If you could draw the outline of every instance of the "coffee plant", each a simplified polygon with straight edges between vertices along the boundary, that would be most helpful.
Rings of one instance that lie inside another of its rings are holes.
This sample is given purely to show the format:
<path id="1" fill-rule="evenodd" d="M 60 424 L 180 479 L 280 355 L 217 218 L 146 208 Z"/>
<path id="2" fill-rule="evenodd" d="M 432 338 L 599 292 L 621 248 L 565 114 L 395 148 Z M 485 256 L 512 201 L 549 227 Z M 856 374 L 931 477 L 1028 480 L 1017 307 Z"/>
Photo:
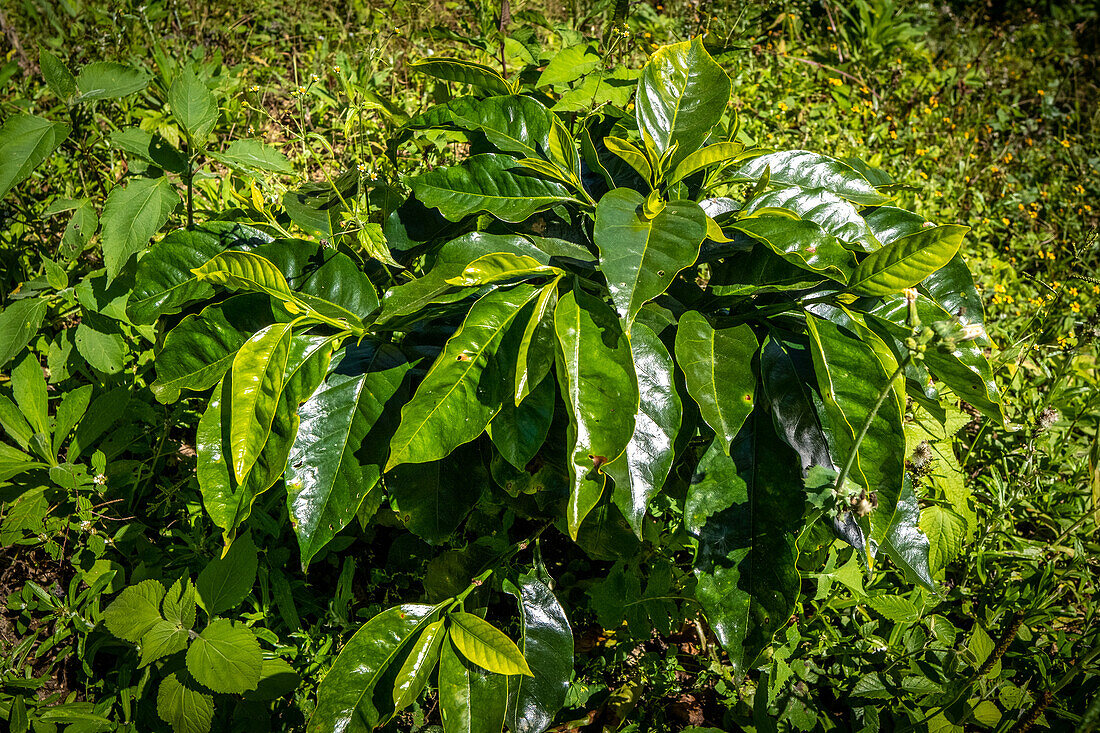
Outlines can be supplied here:
<path id="1" fill-rule="evenodd" d="M 111 132 L 112 142 L 134 157 L 134 179 L 109 193 L 100 220 L 84 198 L 51 207 L 74 212 L 63 241 L 75 257 L 101 224 L 105 271 L 70 290 L 65 271 L 49 260 L 46 292 L 14 302 L 0 316 L 0 362 L 21 357 L 11 376 L 13 400 L 0 396 L 0 421 L 19 447 L 2 446 L 2 478 L 45 470 L 80 516 L 106 468 L 102 450 L 80 463 L 125 405 L 88 387 L 66 394 L 51 424 L 38 357 L 24 353 L 51 304 L 78 303 L 89 317 L 74 345 L 99 370 L 122 367 L 124 338 L 143 333 L 157 342 L 151 392 L 165 406 L 203 397 L 195 442 L 202 509 L 223 535 L 224 553 L 197 577 L 149 578 L 127 585 L 103 612 L 107 630 L 140 649 L 140 668 L 155 669 L 158 714 L 177 731 L 208 731 L 217 694 L 269 700 L 298 683 L 293 668 L 263 653 L 254 630 L 224 615 L 242 602 L 257 576 L 252 523 L 290 521 L 303 571 L 352 523 L 399 528 L 435 548 L 461 533 L 478 548 L 433 575 L 427 599 L 410 598 L 375 615 L 346 641 L 318 689 L 307 731 L 360 731 L 381 727 L 433 689 L 446 731 L 545 731 L 566 701 L 573 673 L 574 635 L 552 573 L 570 544 L 610 568 L 590 589 L 599 624 L 643 636 L 700 613 L 738 676 L 748 672 L 795 611 L 800 595 L 799 558 L 823 560 L 834 538 L 850 544 L 866 572 L 889 560 L 909 581 L 936 593 L 915 479 L 928 461 L 906 447 L 917 419 L 933 442 L 956 431 L 960 399 L 1002 428 L 1006 421 L 984 348 L 983 304 L 960 250 L 967 227 L 933 222 L 894 204 L 904 186 L 858 159 L 748 145 L 731 102 L 731 79 L 699 38 L 658 48 L 638 72 L 616 65 L 585 42 L 506 74 L 467 60 L 431 57 L 411 70 L 466 91 L 411 117 L 388 113 L 392 135 L 374 170 L 359 169 L 296 189 L 274 202 L 253 182 L 235 206 L 195 224 L 193 197 L 205 160 L 246 175 L 287 170 L 282 154 L 247 139 L 213 150 L 218 103 L 194 69 L 159 84 L 184 135 L 178 146 L 138 127 Z M 74 76 L 54 57 L 42 54 L 43 73 L 75 123 L 11 116 L 3 126 L 1 194 L 31 173 L 82 121 L 82 105 L 139 92 L 150 83 L 144 73 L 95 63 Z M 462 151 L 457 163 L 403 176 L 405 158 L 440 141 Z M 179 204 L 189 224 L 144 249 Z M 285 490 L 285 510 L 262 518 L 265 492 Z M 23 496 L 16 510 L 46 514 L 46 496 Z M 5 533 L 26 527 L 7 514 Z M 294 238 L 293 225 L 316 238 Z"/>

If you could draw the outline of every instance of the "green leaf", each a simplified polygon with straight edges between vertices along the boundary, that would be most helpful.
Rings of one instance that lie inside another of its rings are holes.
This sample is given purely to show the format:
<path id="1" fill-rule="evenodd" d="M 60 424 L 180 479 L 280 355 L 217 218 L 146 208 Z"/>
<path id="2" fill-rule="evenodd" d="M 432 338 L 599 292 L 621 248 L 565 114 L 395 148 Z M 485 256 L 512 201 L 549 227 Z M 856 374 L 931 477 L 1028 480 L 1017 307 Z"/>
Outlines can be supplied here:
<path id="1" fill-rule="evenodd" d="M 94 368 L 107 374 L 115 374 L 122 370 L 127 354 L 127 347 L 123 336 L 116 325 L 107 321 L 95 321 L 88 319 L 78 325 L 74 340 L 78 353 Z M 101 326 L 110 330 L 100 330 Z"/>
<path id="2" fill-rule="evenodd" d="M 232 402 L 230 406 L 229 445 L 231 464 L 238 483 L 243 483 L 267 440 L 283 386 L 283 381 L 291 344 L 291 323 L 278 323 L 267 327 L 258 332 L 241 347 L 234 358 L 231 370 L 233 387 Z"/>
<path id="3" fill-rule="evenodd" d="M 247 170 L 255 170 L 278 173 L 293 173 L 293 167 L 283 153 L 257 140 L 249 139 L 232 141 L 223 152 L 210 154 L 216 159 L 227 165 Z"/>
<path id="4" fill-rule="evenodd" d="M 889 387 L 889 376 L 873 349 L 862 341 L 846 334 L 832 321 L 807 315 L 806 321 L 811 341 L 811 350 L 818 387 L 825 407 L 825 419 L 834 442 L 832 454 L 847 458 L 854 445 L 855 439 L 881 392 Z M 871 540 L 880 545 L 895 520 L 895 514 L 902 487 L 905 444 L 900 404 L 895 399 L 885 399 L 878 409 L 858 450 L 851 474 L 857 483 L 877 493 L 878 507 L 870 514 Z"/>
<path id="5" fill-rule="evenodd" d="M 570 83 L 596 69 L 602 61 L 600 56 L 592 44 L 579 44 L 564 47 L 549 61 L 541 73 L 535 87 L 539 88 Z"/>
<path id="6" fill-rule="evenodd" d="M 515 375 L 514 404 L 519 405 L 535 386 L 541 383 L 552 367 L 554 361 L 555 341 L 553 327 L 553 314 L 558 298 L 558 280 L 556 279 L 540 291 L 529 319 L 524 329 L 517 351 Z"/>
<path id="7" fill-rule="evenodd" d="M 911 623 L 920 619 L 920 609 L 909 599 L 899 596 L 880 595 L 869 598 L 867 602 L 869 606 L 888 620 L 897 623 Z"/>
<path id="8" fill-rule="evenodd" d="M 198 268 L 191 270 L 196 278 L 232 289 L 266 293 L 282 302 L 294 302 L 296 299 L 282 271 L 271 261 L 255 253 L 230 250 L 217 255 Z"/>
<path id="9" fill-rule="evenodd" d="M 674 383 L 674 365 L 666 347 L 649 327 L 638 322 L 629 340 L 638 384 L 640 402 L 634 432 L 622 456 L 608 465 L 605 470 L 615 483 L 613 499 L 636 534 L 641 538 L 643 522 L 650 499 L 659 492 L 670 472 L 674 456 L 674 446 L 682 418 L 682 405 Z"/>
<path id="10" fill-rule="evenodd" d="M 149 84 L 150 76 L 145 70 L 110 62 L 94 62 L 83 67 L 77 75 L 76 82 L 80 95 L 77 101 L 84 102 L 96 100 L 121 98 L 142 90 Z"/>
<path id="11" fill-rule="evenodd" d="M 516 164 L 515 158 L 505 155 L 487 153 L 471 156 L 460 165 L 433 170 L 408 180 L 416 196 L 425 206 L 438 208 L 442 215 L 452 221 L 458 221 L 470 214 L 485 211 L 505 221 L 520 222 L 543 209 L 574 200 L 567 189 L 558 183 L 510 171 Z"/>
<path id="12" fill-rule="evenodd" d="M 925 279 L 920 286 L 924 293 L 944 310 L 957 318 L 959 322 L 965 326 L 979 326 L 983 335 L 978 340 L 988 344 L 988 338 L 985 334 L 983 302 L 975 287 L 973 276 L 961 252 L 958 252 L 948 263 Z"/>
<path id="13" fill-rule="evenodd" d="M 439 705 L 445 733 L 499 733 L 503 730 L 508 700 L 507 678 L 487 672 L 462 658 L 455 648 L 453 642 L 449 639 L 442 644 L 438 680 Z"/>
<path id="14" fill-rule="evenodd" d="M 533 257 L 508 253 L 494 253 L 480 257 L 469 264 L 460 275 L 447 281 L 449 284 L 460 287 L 476 287 L 491 284 L 529 279 L 534 277 L 555 275 L 563 272 L 559 268 L 541 263 Z"/>
<path id="15" fill-rule="evenodd" d="M 66 102 L 74 95 L 77 89 L 76 78 L 60 58 L 42 46 L 39 50 L 39 65 L 49 88 L 61 101 Z"/>
<path id="16" fill-rule="evenodd" d="M 27 353 L 10 372 L 10 380 L 14 398 L 22 414 L 35 432 L 47 436 L 51 433 L 48 418 L 47 386 L 40 362 L 34 353 Z"/>
<path id="17" fill-rule="evenodd" d="M 109 137 L 112 146 L 141 159 L 159 168 L 182 175 L 187 174 L 189 162 L 185 156 L 162 137 L 135 126 L 112 131 Z"/>
<path id="18" fill-rule="evenodd" d="M 187 651 L 186 660 L 187 669 L 196 681 L 215 692 L 234 694 L 256 689 L 260 676 L 262 661 L 262 652 L 256 637 L 249 628 L 226 619 L 216 619 L 207 626 L 191 644 Z"/>
<path id="19" fill-rule="evenodd" d="M 673 184 L 708 166 L 728 163 L 741 155 L 744 150 L 744 145 L 739 142 L 718 142 L 701 148 L 684 157 L 667 178 L 668 184 Z"/>
<path id="20" fill-rule="evenodd" d="M 396 346 L 367 338 L 358 344 L 350 345 L 332 362 L 324 382 L 297 410 L 301 422 L 288 457 L 286 475 L 288 511 L 298 540 L 302 566 L 306 567 L 314 555 L 351 521 L 365 496 L 378 481 L 387 456 L 389 437 L 396 427 L 397 406 L 403 401 L 405 376 L 410 366 Z"/>
<path id="21" fill-rule="evenodd" d="M 312 395 L 324 378 L 335 343 L 328 337 L 298 335 L 292 339 L 283 388 L 267 440 L 244 484 L 237 483 L 228 463 L 229 439 L 228 420 L 222 420 L 222 406 L 230 404 L 234 390 L 230 373 L 214 391 L 207 409 L 200 418 L 197 439 L 198 460 L 197 473 L 205 509 L 215 524 L 223 529 L 227 543 L 231 541 L 238 527 L 250 515 L 253 502 L 282 476 L 287 466 L 288 456 L 298 430 L 298 405 Z"/>
<path id="22" fill-rule="evenodd" d="M 488 432 L 494 444 L 506 460 L 517 469 L 525 470 L 545 441 L 553 418 L 557 393 L 555 379 L 545 377 L 517 406 L 506 395 L 501 409 L 488 426 Z"/>
<path id="23" fill-rule="evenodd" d="M 148 666 L 151 662 L 186 649 L 190 630 L 181 628 L 178 624 L 163 620 L 158 620 L 143 636 L 140 643 L 141 650 L 139 668 Z"/>
<path id="24" fill-rule="evenodd" d="M 392 684 L 386 684 L 386 678 L 395 675 L 409 652 L 414 637 L 435 618 L 437 607 L 417 604 L 408 604 L 388 609 L 370 619 L 350 638 L 319 685 L 317 705 L 306 728 L 307 733 L 339 733 L 355 731 L 370 731 L 391 717 L 394 711 L 392 701 Z"/>
<path id="25" fill-rule="evenodd" d="M 38 330 L 46 313 L 47 301 L 39 297 L 14 301 L 0 313 L 0 368 L 21 352 Z"/>
<path id="26" fill-rule="evenodd" d="M 919 526 L 926 536 L 929 544 L 927 559 L 931 572 L 939 572 L 958 556 L 961 551 L 966 532 L 966 520 L 953 510 L 937 505 L 930 505 L 919 513 Z"/>
<path id="27" fill-rule="evenodd" d="M 798 597 L 800 585 L 793 532 L 800 527 L 803 503 L 798 459 L 776 436 L 767 417 L 756 410 L 726 456 L 723 446 L 712 443 L 692 479 L 687 501 L 695 509 L 685 512 L 685 524 L 699 543 L 693 570 L 697 580 L 695 594 L 738 675 L 752 667 L 755 659 L 777 630 L 786 626 Z"/>
<path id="28" fill-rule="evenodd" d="M 507 81 L 491 68 L 471 61 L 453 58 L 434 58 L 419 60 L 408 65 L 411 69 L 442 80 L 475 86 L 492 94 L 509 95 L 512 91 Z"/>
<path id="29" fill-rule="evenodd" d="M 346 254 L 310 241 L 282 239 L 267 245 L 262 245 L 253 250 L 255 255 L 267 259 L 281 272 L 298 300 L 318 313 L 333 319 L 345 321 L 357 327 L 362 324 L 362 319 L 377 310 L 379 303 L 374 285 L 353 259 Z"/>
<path id="30" fill-rule="evenodd" d="M 56 410 L 53 436 L 52 449 L 54 456 L 59 455 L 62 445 L 72 430 L 86 413 L 94 389 L 92 385 L 83 385 L 64 394 Z"/>
<path id="31" fill-rule="evenodd" d="M 255 294 L 241 294 L 209 306 L 200 313 L 188 315 L 168 333 L 156 358 L 156 379 L 150 389 L 160 402 L 167 404 L 177 401 L 181 390 L 204 391 L 217 383 L 231 366 L 237 352 L 252 334 L 269 324 L 273 319 L 268 298 Z"/>
<path id="32" fill-rule="evenodd" d="M 700 247 L 706 235 L 706 216 L 698 205 L 690 201 L 675 201 L 665 205 L 654 218 L 647 218 L 642 210 L 644 196 L 632 190 L 620 187 L 603 196 L 597 206 L 593 237 L 601 256 L 600 266 L 607 279 L 612 299 L 623 319 L 628 335 L 638 312 L 645 303 L 663 293 L 680 271 L 692 265 L 698 257 Z"/>
<path id="33" fill-rule="evenodd" d="M 476 445 L 466 445 L 444 460 L 425 463 L 403 464 L 385 475 L 385 485 L 390 494 L 394 510 L 407 529 L 431 545 L 438 545 L 446 541 L 462 522 L 467 514 L 479 501 L 488 479 Z"/>
<path id="34" fill-rule="evenodd" d="M 878 205 L 890 199 L 881 193 L 862 175 L 846 163 L 831 157 L 804 150 L 790 150 L 767 154 L 750 159 L 736 171 L 739 180 L 758 180 L 766 170 L 770 170 L 770 183 L 785 186 L 796 186 L 806 189 L 822 189 L 859 205 Z"/>
<path id="35" fill-rule="evenodd" d="M 244 699 L 251 701 L 261 701 L 274 700 L 290 696 L 300 684 L 301 678 L 292 666 L 282 658 L 265 659 L 262 663 L 260 680 L 255 690 L 244 693 Z"/>
<path id="36" fill-rule="evenodd" d="M 221 614 L 236 607 L 248 596 L 255 582 L 258 564 L 258 550 L 251 538 L 250 534 L 246 533 L 234 541 L 223 557 L 210 561 L 199 574 L 196 584 L 196 589 L 203 608 L 211 615 Z"/>
<path id="37" fill-rule="evenodd" d="M 58 251 L 60 257 L 71 261 L 81 254 L 98 228 L 99 224 L 99 218 L 95 208 L 90 199 L 82 199 L 79 204 L 74 210 L 63 234 L 61 246 Z"/>
<path id="38" fill-rule="evenodd" d="M 160 603 L 165 594 L 165 588 L 159 581 L 150 579 L 125 588 L 103 612 L 103 621 L 108 630 L 116 637 L 138 644 L 144 635 L 161 619 Z"/>
<path id="39" fill-rule="evenodd" d="M 189 629 L 194 625 L 196 614 L 196 590 L 189 577 L 175 582 L 169 590 L 162 602 L 162 614 L 166 620 L 185 629 Z"/>
<path id="40" fill-rule="evenodd" d="M 607 136 L 603 141 L 605 148 L 620 158 L 636 171 L 645 182 L 652 184 L 653 178 L 653 172 L 652 167 L 644 152 L 635 146 L 631 141 L 613 136 Z"/>
<path id="41" fill-rule="evenodd" d="M 723 452 L 728 453 L 730 444 L 753 407 L 756 382 L 751 366 L 751 361 L 759 346 L 756 336 L 747 324 L 725 329 L 714 330 L 704 316 L 697 311 L 688 311 L 680 319 L 676 334 L 675 349 L 677 363 L 684 373 L 688 392 L 699 406 L 702 417 L 715 432 Z"/>
<path id="42" fill-rule="evenodd" d="M 252 246 L 271 241 L 271 237 L 257 229 L 232 222 L 210 222 L 190 229 L 180 229 L 170 233 L 157 243 L 139 260 L 134 285 L 127 306 L 127 315 L 134 324 L 152 323 L 160 316 L 178 313 L 182 306 L 192 301 L 209 299 L 215 292 L 210 284 L 196 278 L 192 270 L 200 267 L 231 246 Z"/>
<path id="43" fill-rule="evenodd" d="M 629 342 L 611 308 L 599 299 L 580 290 L 573 290 L 560 299 L 555 310 L 555 329 L 558 345 L 556 356 L 558 380 L 569 415 L 567 434 L 571 488 L 567 512 L 568 529 L 574 540 L 585 517 L 598 503 L 606 481 L 603 466 L 618 459 L 626 449 L 635 430 L 635 417 L 638 407 L 638 387 Z"/>
<path id="44" fill-rule="evenodd" d="M 478 300 L 470 310 L 462 325 L 448 341 L 409 403 L 402 408 L 400 425 L 392 440 L 387 470 L 403 463 L 421 463 L 443 458 L 457 447 L 478 437 L 501 407 L 505 395 L 499 375 L 509 371 L 498 361 L 497 351 L 505 334 L 523 308 L 538 292 L 535 287 L 522 284 L 510 289 L 491 291 Z"/>
<path id="45" fill-rule="evenodd" d="M 692 40 L 662 47 L 652 54 L 642 70 L 635 101 L 638 126 L 643 136 L 651 139 L 656 157 L 663 158 L 675 146 L 667 167 L 672 168 L 702 146 L 712 129 L 720 120 L 730 97 L 731 81 L 724 71 L 711 57 L 704 47 L 701 36 Z"/>
<path id="46" fill-rule="evenodd" d="M 928 228 L 896 240 L 867 256 L 856 269 L 849 282 L 849 289 L 857 294 L 875 296 L 884 296 L 900 292 L 905 288 L 916 285 L 951 261 L 958 251 L 968 227 L 956 225 L 946 225 Z"/>
<path id="47" fill-rule="evenodd" d="M 851 244 L 866 252 L 877 250 L 881 245 L 868 223 L 851 202 L 824 189 L 808 189 L 797 186 L 791 186 L 766 192 L 751 199 L 740 212 L 742 216 L 747 216 L 765 208 L 781 208 L 794 212 L 802 219 L 817 224 L 829 235 L 843 242 Z"/>
<path id="48" fill-rule="evenodd" d="M 821 400 L 813 390 L 813 366 L 808 348 L 803 344 L 781 338 L 773 331 L 765 341 L 760 351 L 760 370 L 764 389 L 770 403 L 772 419 L 778 436 L 799 454 L 803 472 L 814 466 L 834 468 L 834 463 L 829 451 L 828 442 L 815 406 Z"/>
<path id="49" fill-rule="evenodd" d="M 411 128 L 434 128 L 451 126 L 474 132 L 481 132 L 492 145 L 502 152 L 514 153 L 526 158 L 545 158 L 549 149 L 549 137 L 555 115 L 535 99 L 525 96 L 510 95 L 478 99 L 468 96 L 456 98 L 444 105 L 438 106 L 415 118 L 407 126 Z"/>
<path id="50" fill-rule="evenodd" d="M 445 639 L 444 621 L 440 619 L 428 625 L 419 636 L 397 674 L 393 691 L 394 711 L 399 711 L 413 703 L 424 689 L 432 672 L 439 661 L 441 644 Z"/>
<path id="51" fill-rule="evenodd" d="M 856 266 L 853 255 L 839 243 L 837 239 L 815 222 L 765 214 L 761 214 L 739 220 L 729 226 L 761 242 L 782 258 L 799 267 L 825 276 L 845 284 Z"/>
<path id="52" fill-rule="evenodd" d="M 466 612 L 452 612 L 447 615 L 449 636 L 462 655 L 469 661 L 491 672 L 506 675 L 518 675 L 533 676 L 521 651 L 507 636 L 482 618 Z"/>
<path id="53" fill-rule="evenodd" d="M 516 733 L 536 733 L 546 730 L 552 723 L 558 710 L 564 705 L 573 672 L 573 637 L 566 612 L 547 586 L 531 574 L 518 577 L 518 587 L 511 591 L 517 597 L 521 622 L 521 649 L 533 672 L 533 677 L 516 676 L 509 679 L 507 720 L 510 729 Z"/>
<path id="54" fill-rule="evenodd" d="M 879 241 L 886 244 L 919 231 L 926 226 L 933 226 L 930 222 L 920 215 L 898 207 L 884 205 L 865 211 L 862 216 Z"/>
<path id="55" fill-rule="evenodd" d="M 132 256 L 146 247 L 151 239 L 167 221 L 172 211 L 181 199 L 165 176 L 157 179 L 133 179 L 125 185 L 113 187 L 103 207 L 101 240 L 109 284 L 118 274 Z"/>
<path id="56" fill-rule="evenodd" d="M 186 132 L 193 145 L 200 150 L 205 148 L 207 139 L 215 126 L 219 115 L 217 101 L 205 83 L 201 80 L 188 68 L 184 67 L 175 78 L 169 90 L 168 100 L 173 116 Z"/>
<path id="57" fill-rule="evenodd" d="M 22 181 L 55 150 L 68 135 L 71 129 L 69 125 L 26 114 L 17 114 L 7 118 L 0 130 L 0 198 L 4 197 L 13 187 Z"/>
<path id="58" fill-rule="evenodd" d="M 931 575 L 929 538 L 921 528 L 922 513 L 908 474 L 906 473 L 901 493 L 898 500 L 894 521 L 889 528 L 880 548 L 903 573 L 908 582 L 920 584 L 936 593 L 936 587 Z"/>
<path id="59" fill-rule="evenodd" d="M 182 682 L 180 678 L 182 674 L 189 681 L 190 676 L 183 672 L 174 672 L 160 682 L 157 697 L 157 710 L 159 718 L 169 724 L 175 733 L 209 733 L 214 713 L 213 696 Z"/>

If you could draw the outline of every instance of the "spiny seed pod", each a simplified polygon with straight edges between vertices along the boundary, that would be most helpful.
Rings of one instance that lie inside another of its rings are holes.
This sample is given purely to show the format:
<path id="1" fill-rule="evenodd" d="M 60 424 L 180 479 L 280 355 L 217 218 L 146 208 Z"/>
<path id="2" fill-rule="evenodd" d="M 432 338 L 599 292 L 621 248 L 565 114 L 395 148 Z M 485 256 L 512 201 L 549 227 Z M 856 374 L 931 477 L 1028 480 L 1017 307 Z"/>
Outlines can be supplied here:
<path id="1" fill-rule="evenodd" d="M 1036 431 L 1041 432 L 1047 430 L 1056 422 L 1060 419 L 1060 414 L 1055 408 L 1047 407 L 1040 414 L 1036 420 L 1035 425 Z"/>
<path id="2" fill-rule="evenodd" d="M 909 459 L 912 466 L 916 469 L 923 469 L 932 459 L 933 455 L 928 441 L 922 441 L 913 451 Z"/>

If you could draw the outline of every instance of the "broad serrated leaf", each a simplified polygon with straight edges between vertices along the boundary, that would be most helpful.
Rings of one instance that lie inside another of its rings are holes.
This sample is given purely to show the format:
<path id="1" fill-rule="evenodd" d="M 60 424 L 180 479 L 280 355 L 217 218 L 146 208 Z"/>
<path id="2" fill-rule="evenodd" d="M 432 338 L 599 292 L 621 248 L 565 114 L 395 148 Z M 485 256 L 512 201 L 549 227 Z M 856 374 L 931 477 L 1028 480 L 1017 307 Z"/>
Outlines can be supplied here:
<path id="1" fill-rule="evenodd" d="M 260 676 L 262 664 L 262 652 L 256 637 L 247 626 L 224 619 L 216 619 L 193 640 L 186 654 L 187 669 L 196 681 L 215 692 L 237 694 L 256 689 Z"/>
<path id="2" fill-rule="evenodd" d="M 62 60 L 56 55 L 44 47 L 39 49 L 39 64 L 43 76 L 52 92 L 63 102 L 68 102 L 77 90 L 76 78 Z"/>
<path id="3" fill-rule="evenodd" d="M 106 627 L 116 637 L 138 644 L 144 635 L 158 622 L 162 620 L 160 612 L 160 603 L 165 594 L 164 585 L 159 581 L 150 579 L 125 588 L 104 611 L 103 620 Z"/>
<path id="4" fill-rule="evenodd" d="M 71 129 L 69 125 L 59 122 L 52 122 L 43 118 L 27 114 L 17 114 L 7 118 L 0 130 L 0 198 L 4 197 L 13 187 L 22 181 L 55 150 L 68 135 Z"/>
<path id="5" fill-rule="evenodd" d="M 80 94 L 78 101 L 85 102 L 95 100 L 121 98 L 142 90 L 148 85 L 151 77 L 145 70 L 112 62 L 94 62 L 83 67 L 77 75 L 76 84 Z"/>
<path id="6" fill-rule="evenodd" d="M 46 313 L 47 300 L 39 298 L 29 298 L 27 299 L 14 301 L 0 313 L 0 367 L 4 367 L 9 361 L 21 352 L 38 330 Z"/>
<path id="7" fill-rule="evenodd" d="M 681 316 L 677 329 L 675 345 L 676 362 L 684 373 L 688 392 L 699 406 L 701 416 L 715 432 L 724 452 L 728 453 L 730 444 L 754 406 L 756 379 L 751 367 L 751 362 L 760 344 L 748 324 L 724 329 L 714 329 L 699 311 L 690 311 Z"/>
<path id="8" fill-rule="evenodd" d="M 217 101 L 205 83 L 188 68 L 183 67 L 170 86 L 168 97 L 173 116 L 186 132 L 195 147 L 200 150 L 205 149 L 206 142 L 218 119 L 218 108 Z"/>
<path id="9" fill-rule="evenodd" d="M 174 672 L 163 679 L 158 689 L 157 700 L 157 712 L 160 719 L 169 724 L 174 733 L 209 733 L 214 713 L 213 696 L 193 687 L 181 680 L 181 675 L 187 678 L 191 677 L 181 672 Z"/>
<path id="10" fill-rule="evenodd" d="M 247 170 L 255 170 L 278 173 L 293 173 L 293 167 L 283 153 L 257 140 L 249 139 L 232 141 L 223 152 L 217 153 L 212 153 L 212 157 L 230 166 Z"/>
<path id="11" fill-rule="evenodd" d="M 102 227 L 101 238 L 109 285 L 133 255 L 145 249 L 151 239 L 167 221 L 172 211 L 180 202 L 180 198 L 166 177 L 154 179 L 142 178 L 133 179 L 124 186 L 117 186 L 111 190 L 104 205 L 101 220 Z"/>

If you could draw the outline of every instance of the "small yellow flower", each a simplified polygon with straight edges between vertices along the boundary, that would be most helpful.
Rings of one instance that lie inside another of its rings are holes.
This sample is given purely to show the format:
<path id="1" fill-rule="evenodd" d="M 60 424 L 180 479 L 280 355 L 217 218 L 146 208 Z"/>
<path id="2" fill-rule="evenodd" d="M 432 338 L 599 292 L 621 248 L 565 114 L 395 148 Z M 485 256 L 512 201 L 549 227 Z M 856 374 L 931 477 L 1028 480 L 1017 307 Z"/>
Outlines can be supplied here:
<path id="1" fill-rule="evenodd" d="M 339 74 L 341 71 L 341 67 L 338 65 L 334 65 L 332 68 L 333 73 Z"/>
<path id="2" fill-rule="evenodd" d="M 840 86 L 844 83 L 840 78 L 829 78 L 828 81 L 831 85 L 836 86 Z"/>
<path id="3" fill-rule="evenodd" d="M 1071 310 L 1075 313 L 1080 313 L 1081 308 L 1078 302 L 1075 301 L 1070 303 Z"/>
<path id="4" fill-rule="evenodd" d="M 258 92 L 260 91 L 260 87 L 254 84 L 249 87 L 249 91 L 254 92 Z"/>
<path id="5" fill-rule="evenodd" d="M 991 166 L 990 170 L 991 170 L 992 173 L 997 173 L 999 172 L 999 168 L 996 166 Z"/>
<path id="6" fill-rule="evenodd" d="M 1002 217 L 1001 221 L 1005 226 L 1009 226 L 1011 223 L 1009 219 L 1004 217 Z"/>
<path id="7" fill-rule="evenodd" d="M 785 111 L 789 108 L 788 107 L 783 101 L 779 102 L 778 106 L 781 111 Z"/>
<path id="8" fill-rule="evenodd" d="M 1064 139 L 1058 142 L 1065 148 L 1069 148 L 1071 144 L 1070 143 L 1068 139 Z"/>
<path id="9" fill-rule="evenodd" d="M 1045 95 L 1045 91 L 1041 89 L 1037 91 L 1039 96 L 1043 96 Z"/>

